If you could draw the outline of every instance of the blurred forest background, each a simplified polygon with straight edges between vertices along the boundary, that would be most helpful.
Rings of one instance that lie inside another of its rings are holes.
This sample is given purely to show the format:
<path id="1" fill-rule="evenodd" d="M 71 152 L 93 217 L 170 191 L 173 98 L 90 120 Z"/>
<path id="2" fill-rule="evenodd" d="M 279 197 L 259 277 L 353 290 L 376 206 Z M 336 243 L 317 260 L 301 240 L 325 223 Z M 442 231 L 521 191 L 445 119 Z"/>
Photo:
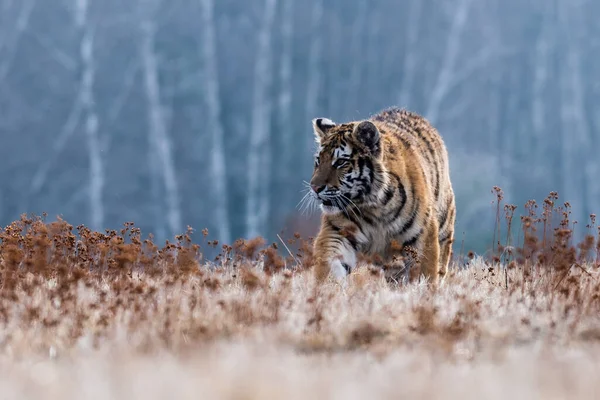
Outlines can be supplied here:
<path id="1" fill-rule="evenodd" d="M 522 206 L 531 197 L 540 201 L 553 189 L 574 206 L 573 217 L 584 227 L 590 212 L 600 211 L 599 151 L 600 147 L 600 2 L 589 0 L 123 0 L 0 0 L 0 221 L 4 226 L 24 212 L 62 216 L 74 225 L 84 223 L 95 229 L 118 229 L 128 220 L 162 241 L 184 231 L 189 224 L 198 231 L 207 226 L 213 239 L 224 241 L 260 234 L 275 242 L 277 232 L 314 234 L 319 215 L 302 216 L 296 207 L 302 196 L 303 181 L 311 178 L 314 146 L 310 119 L 325 116 L 339 122 L 364 118 L 394 104 L 423 114 L 439 129 L 449 147 L 452 173 L 458 204 L 457 243 L 465 237 L 465 247 L 483 251 L 491 241 L 494 217 L 492 186 L 501 186 L 507 202 Z"/>

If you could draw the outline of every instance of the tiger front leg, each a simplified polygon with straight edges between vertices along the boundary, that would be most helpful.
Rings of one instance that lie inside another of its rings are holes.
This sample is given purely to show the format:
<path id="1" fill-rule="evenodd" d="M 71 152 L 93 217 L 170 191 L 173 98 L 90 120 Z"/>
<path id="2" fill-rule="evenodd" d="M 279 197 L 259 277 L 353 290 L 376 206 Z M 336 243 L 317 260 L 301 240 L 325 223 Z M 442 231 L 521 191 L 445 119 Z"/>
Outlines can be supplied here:
<path id="1" fill-rule="evenodd" d="M 314 270 L 317 281 L 322 282 L 327 279 L 330 275 L 339 281 L 345 278 L 356 266 L 357 262 L 356 251 L 351 241 L 346 237 L 334 234 L 337 233 L 329 229 L 325 229 L 320 232 L 314 244 L 315 260 Z"/>
<path id="2" fill-rule="evenodd" d="M 423 249 L 420 256 L 420 261 L 421 273 L 433 286 L 437 286 L 439 277 L 440 246 L 438 239 L 438 226 L 435 221 L 431 221 L 426 229 L 423 233 Z"/>
<path id="3" fill-rule="evenodd" d="M 400 247 L 400 257 L 396 259 L 396 255 L 388 264 L 385 276 L 388 283 L 398 283 L 402 281 L 409 282 L 413 282 L 417 281 L 422 277 L 426 278 L 430 284 L 436 287 L 438 283 L 440 252 L 440 247 L 437 239 L 438 235 L 438 229 L 435 221 L 430 221 L 421 231 L 419 235 L 413 240 L 404 241 Z"/>

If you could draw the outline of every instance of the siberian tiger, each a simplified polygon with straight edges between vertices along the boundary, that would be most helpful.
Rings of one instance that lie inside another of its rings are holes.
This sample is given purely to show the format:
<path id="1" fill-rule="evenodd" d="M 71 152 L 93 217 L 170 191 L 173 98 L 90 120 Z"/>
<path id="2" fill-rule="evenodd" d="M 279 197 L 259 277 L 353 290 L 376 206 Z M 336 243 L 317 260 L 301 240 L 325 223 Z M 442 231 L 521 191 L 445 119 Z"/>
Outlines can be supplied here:
<path id="1" fill-rule="evenodd" d="M 331 275 L 337 279 L 344 278 L 357 265 L 357 252 L 384 260 L 386 280 L 397 280 L 413 267 L 420 266 L 417 270 L 435 285 L 446 275 L 451 255 L 456 211 L 454 194 L 450 179 L 447 149 L 436 129 L 424 118 L 406 110 L 392 108 L 383 111 L 367 120 L 337 124 L 326 118 L 316 118 L 312 122 L 318 147 L 310 187 L 311 197 L 319 202 L 322 212 L 320 229 L 314 243 L 316 278 L 321 281 Z M 391 259 L 399 244 L 401 257 Z M 414 257 L 412 262 L 407 262 L 411 253 Z"/>

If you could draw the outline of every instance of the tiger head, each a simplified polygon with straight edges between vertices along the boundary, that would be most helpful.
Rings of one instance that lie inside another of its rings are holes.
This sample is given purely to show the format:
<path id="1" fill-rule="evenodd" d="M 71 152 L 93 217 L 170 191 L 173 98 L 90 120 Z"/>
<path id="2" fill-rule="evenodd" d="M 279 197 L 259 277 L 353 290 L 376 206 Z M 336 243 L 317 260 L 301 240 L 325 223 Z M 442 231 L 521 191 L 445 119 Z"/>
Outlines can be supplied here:
<path id="1" fill-rule="evenodd" d="M 383 166 L 381 156 L 380 130 L 371 122 L 367 121 L 337 124 L 327 118 L 316 118 L 312 122 L 318 149 L 315 158 L 314 169 L 310 184 L 313 196 L 321 203 L 321 209 L 326 213 L 335 213 L 343 210 L 350 205 L 359 205 L 376 196 L 382 185 Z"/>

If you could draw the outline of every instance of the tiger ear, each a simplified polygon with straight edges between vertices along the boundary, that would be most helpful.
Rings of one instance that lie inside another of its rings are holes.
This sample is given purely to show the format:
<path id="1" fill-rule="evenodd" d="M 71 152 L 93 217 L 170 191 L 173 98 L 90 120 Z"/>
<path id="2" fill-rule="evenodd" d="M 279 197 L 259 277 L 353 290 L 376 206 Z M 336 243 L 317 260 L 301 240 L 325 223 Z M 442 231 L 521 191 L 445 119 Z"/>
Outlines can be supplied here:
<path id="1" fill-rule="evenodd" d="M 313 128 L 316 138 L 317 142 L 320 142 L 321 139 L 325 138 L 330 129 L 337 125 L 331 120 L 326 118 L 316 118 L 312 120 Z"/>
<path id="2" fill-rule="evenodd" d="M 356 125 L 353 131 L 354 138 L 368 148 L 372 153 L 377 154 L 379 151 L 380 133 L 378 129 L 372 122 L 368 121 L 364 121 Z"/>

